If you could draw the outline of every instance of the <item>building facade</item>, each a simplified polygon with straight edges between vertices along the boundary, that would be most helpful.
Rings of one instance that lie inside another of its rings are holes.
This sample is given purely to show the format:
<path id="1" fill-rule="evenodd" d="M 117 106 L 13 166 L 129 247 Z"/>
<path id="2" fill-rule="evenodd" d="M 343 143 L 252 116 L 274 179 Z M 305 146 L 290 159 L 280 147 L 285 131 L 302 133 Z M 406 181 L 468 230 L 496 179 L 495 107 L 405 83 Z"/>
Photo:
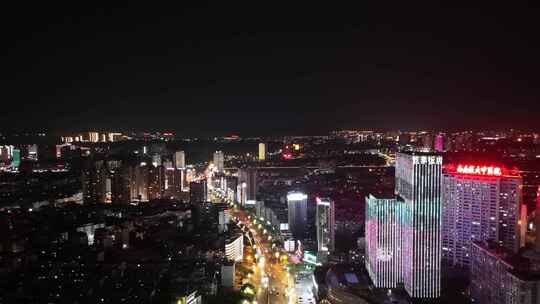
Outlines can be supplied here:
<path id="1" fill-rule="evenodd" d="M 174 167 L 177 169 L 181 170 L 185 169 L 186 165 L 185 164 L 185 152 L 183 151 L 176 151 L 174 154 Z"/>
<path id="2" fill-rule="evenodd" d="M 366 224 L 365 228 L 366 250 L 366 268 L 376 288 L 395 288 L 401 282 L 403 282 L 403 256 L 402 252 L 403 244 L 403 226 L 401 222 L 404 216 L 404 203 L 399 201 L 394 198 L 388 199 L 379 199 L 371 195 L 366 200 Z"/>
<path id="3" fill-rule="evenodd" d="M 266 158 L 266 144 L 264 143 L 259 143 L 258 148 L 258 160 L 260 161 L 264 161 Z"/>
<path id="4" fill-rule="evenodd" d="M 213 162 L 217 172 L 221 174 L 224 170 L 224 155 L 222 151 L 216 151 L 213 156 Z"/>
<path id="5" fill-rule="evenodd" d="M 335 205 L 333 200 L 329 198 L 316 198 L 316 226 L 317 236 L 318 252 L 333 252 L 335 248 Z"/>
<path id="6" fill-rule="evenodd" d="M 539 252 L 529 252 L 534 259 L 527 258 L 527 252 L 523 255 L 517 255 L 494 242 L 473 242 L 471 253 L 471 287 L 470 285 L 471 297 L 475 303 L 486 304 L 535 304 L 540 303 L 540 273 L 538 272 Z"/>
<path id="7" fill-rule="evenodd" d="M 288 214 L 288 222 L 289 230 L 292 234 L 297 240 L 303 240 L 306 234 L 307 216 L 307 194 L 300 192 L 290 192 L 287 194 Z"/>
<path id="8" fill-rule="evenodd" d="M 229 260 L 233 261 L 238 262 L 242 261 L 243 257 L 243 236 L 244 235 L 240 234 L 235 237 L 226 240 L 225 245 L 225 255 Z"/>
<path id="9" fill-rule="evenodd" d="M 512 252 L 517 252 L 520 247 L 521 188 L 522 182 L 521 177 L 509 175 L 503 168 L 490 165 L 484 166 L 462 165 L 447 165 L 443 180 L 443 227 L 442 231 L 443 245 L 443 259 L 451 265 L 466 267 L 470 266 L 472 243 L 476 241 L 494 241 Z"/>
<path id="10" fill-rule="evenodd" d="M 396 154 L 396 193 L 398 200 L 402 200 L 405 205 L 402 222 L 403 236 L 403 246 L 404 282 L 405 288 L 412 298 L 435 298 L 440 296 L 441 290 L 441 244 L 442 166 L 442 156 L 435 153 L 410 152 Z"/>

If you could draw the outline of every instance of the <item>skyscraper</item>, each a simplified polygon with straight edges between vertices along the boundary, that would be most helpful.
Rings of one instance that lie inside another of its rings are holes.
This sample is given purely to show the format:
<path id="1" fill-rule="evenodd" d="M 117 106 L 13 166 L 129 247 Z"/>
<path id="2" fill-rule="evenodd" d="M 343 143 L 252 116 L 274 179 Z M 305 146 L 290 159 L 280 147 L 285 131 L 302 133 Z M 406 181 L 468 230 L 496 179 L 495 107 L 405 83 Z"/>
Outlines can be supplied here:
<path id="1" fill-rule="evenodd" d="M 404 268 L 402 248 L 403 248 L 403 227 L 402 222 L 404 215 L 405 206 L 403 201 L 399 201 L 394 198 L 376 198 L 371 195 L 366 198 L 366 224 L 365 228 L 366 248 L 366 268 L 376 288 L 393 288 L 397 287 L 398 283 L 403 282 L 403 268 Z"/>
<path id="2" fill-rule="evenodd" d="M 260 161 L 264 161 L 266 158 L 266 144 L 264 143 L 259 143 L 258 148 L 258 160 Z"/>
<path id="3" fill-rule="evenodd" d="M 443 258 L 451 264 L 467 268 L 470 264 L 472 242 L 477 241 L 483 242 L 488 240 L 497 242 L 501 246 L 512 252 L 517 252 L 520 246 L 520 215 L 522 179 L 505 168 L 492 165 L 458 165 L 446 165 L 446 171 L 443 177 L 443 227 L 442 231 L 443 253 Z"/>
<path id="4" fill-rule="evenodd" d="M 368 253 L 366 261 L 366 266 L 374 282 L 382 287 L 394 287 L 398 282 L 403 282 L 406 290 L 412 298 L 437 298 L 441 294 L 441 202 L 442 158 L 440 154 L 424 152 L 401 152 L 396 154 L 396 178 L 395 199 L 377 199 L 371 196 L 366 199 L 366 242 Z"/>
<path id="5" fill-rule="evenodd" d="M 21 160 L 21 153 L 20 149 L 13 148 L 11 152 L 12 158 L 11 166 L 14 168 L 18 168 L 20 166 Z"/>
<path id="6" fill-rule="evenodd" d="M 435 138 L 435 140 L 434 147 L 435 151 L 439 152 L 443 152 L 444 150 L 444 138 L 443 134 L 437 134 Z"/>
<path id="7" fill-rule="evenodd" d="M 224 156 L 222 151 L 216 151 L 213 156 L 213 160 L 215 168 L 216 168 L 217 172 L 221 173 L 224 169 Z"/>
<path id="8" fill-rule="evenodd" d="M 99 133 L 97 132 L 88 132 L 89 140 L 91 142 L 98 142 L 99 140 Z"/>
<path id="9" fill-rule="evenodd" d="M 242 191 L 241 194 L 241 198 L 239 201 L 241 205 L 244 205 L 247 200 L 257 200 L 258 182 L 257 178 L 258 174 L 258 170 L 255 168 L 243 168 L 238 170 L 238 179 L 240 183 L 241 189 L 238 190 Z"/>
<path id="10" fill-rule="evenodd" d="M 176 151 L 174 154 L 174 159 L 173 157 L 174 163 L 174 167 L 177 169 L 185 169 L 185 152 L 183 151 Z"/>
<path id="11" fill-rule="evenodd" d="M 404 282 L 405 288 L 412 298 L 435 298 L 440 296 L 441 272 L 441 209 L 442 155 L 433 153 L 407 152 L 409 153 L 396 153 L 396 187 L 395 192 L 399 200 L 403 200 L 405 204 L 404 218 L 402 222 L 403 227 L 403 244 Z"/>
<path id="12" fill-rule="evenodd" d="M 288 218 L 289 230 L 292 234 L 297 240 L 303 240 L 305 236 L 307 220 L 307 196 L 305 193 L 299 192 L 294 191 L 287 194 L 288 212 Z"/>
<path id="13" fill-rule="evenodd" d="M 329 198 L 316 198 L 316 224 L 317 236 L 318 252 L 334 252 L 335 234 L 335 210 L 334 201 Z"/>
<path id="14" fill-rule="evenodd" d="M 540 221 L 540 199 L 536 203 L 535 223 L 536 229 L 536 241 L 534 247 L 519 251 L 519 254 L 500 245 L 500 242 L 489 241 L 485 242 L 476 241 L 472 242 L 471 251 L 470 271 L 471 279 L 470 289 L 471 297 L 475 303 L 486 304 L 504 304 L 517 303 L 521 304 L 530 303 L 540 303 L 540 265 Z M 538 198 L 540 198 L 540 192 L 539 188 Z"/>

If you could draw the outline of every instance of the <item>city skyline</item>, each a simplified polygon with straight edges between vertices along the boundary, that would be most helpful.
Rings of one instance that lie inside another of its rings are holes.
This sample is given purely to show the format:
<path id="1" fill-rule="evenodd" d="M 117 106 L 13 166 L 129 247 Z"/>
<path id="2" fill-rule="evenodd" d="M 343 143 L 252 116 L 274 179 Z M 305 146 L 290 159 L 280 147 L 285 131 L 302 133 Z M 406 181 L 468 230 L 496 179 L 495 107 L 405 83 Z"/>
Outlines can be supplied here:
<path id="1" fill-rule="evenodd" d="M 437 3 L 363 1 L 355 3 L 203 2 L 88 3 L 10 2 L 3 6 L 4 47 L 0 139 L 0 303 L 324 304 L 389 303 L 531 304 L 540 302 L 540 97 L 539 9 L 528 3 Z"/>

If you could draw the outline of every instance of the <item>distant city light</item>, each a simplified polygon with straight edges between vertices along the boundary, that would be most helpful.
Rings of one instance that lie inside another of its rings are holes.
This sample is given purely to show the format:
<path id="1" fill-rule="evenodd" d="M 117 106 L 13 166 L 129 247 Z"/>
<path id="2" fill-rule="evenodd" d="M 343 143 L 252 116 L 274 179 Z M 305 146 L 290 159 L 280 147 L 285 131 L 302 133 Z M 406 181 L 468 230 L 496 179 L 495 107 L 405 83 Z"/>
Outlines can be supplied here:
<path id="1" fill-rule="evenodd" d="M 307 199 L 307 195 L 304 193 L 296 192 L 292 192 L 294 193 L 289 193 L 287 196 L 287 200 L 292 201 L 303 200 Z"/>

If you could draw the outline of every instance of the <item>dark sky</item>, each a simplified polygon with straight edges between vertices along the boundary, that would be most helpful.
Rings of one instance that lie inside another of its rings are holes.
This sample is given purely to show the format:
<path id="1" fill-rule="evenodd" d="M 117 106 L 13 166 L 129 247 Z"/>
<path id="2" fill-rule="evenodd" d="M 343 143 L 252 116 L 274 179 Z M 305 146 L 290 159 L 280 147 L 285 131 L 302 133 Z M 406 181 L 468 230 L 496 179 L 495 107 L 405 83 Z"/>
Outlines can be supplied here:
<path id="1" fill-rule="evenodd" d="M 293 2 L 253 1 L 249 4 L 222 0 L 211 6 L 198 1 L 174 1 L 191 3 L 192 7 L 162 6 L 154 0 L 113 7 L 92 7 L 93 2 L 72 1 L 71 7 L 48 1 L 37 6 L 29 2 L 2 9 L 3 38 L 7 46 L 2 53 L 2 94 L 0 130 L 43 129 L 52 131 L 98 129 L 125 129 L 174 130 L 183 135 L 218 135 L 236 132 L 242 134 L 298 134 L 319 133 L 338 128 L 429 128 L 538 128 L 540 108 L 539 10 L 509 1 L 502 6 L 454 7 L 431 4 L 411 6 L 411 1 L 377 1 L 378 5 L 342 6 L 341 1 L 325 1 L 323 7 L 307 2 L 291 6 Z"/>

